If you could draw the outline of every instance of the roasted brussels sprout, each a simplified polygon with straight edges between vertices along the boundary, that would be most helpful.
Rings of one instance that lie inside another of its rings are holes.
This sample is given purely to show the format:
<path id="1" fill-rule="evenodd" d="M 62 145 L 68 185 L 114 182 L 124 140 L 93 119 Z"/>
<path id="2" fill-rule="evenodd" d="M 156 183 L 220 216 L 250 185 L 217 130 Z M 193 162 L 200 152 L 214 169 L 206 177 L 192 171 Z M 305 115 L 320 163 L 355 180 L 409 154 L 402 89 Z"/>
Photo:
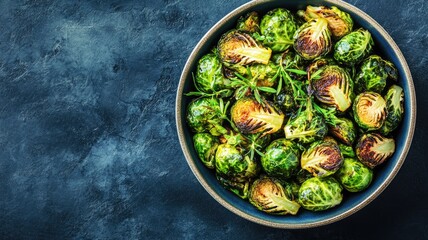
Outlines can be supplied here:
<path id="1" fill-rule="evenodd" d="M 347 71 L 342 68 L 338 66 L 333 65 L 329 65 L 322 68 L 321 69 L 320 77 L 312 80 L 312 87 L 314 91 L 316 97 L 319 101 L 328 105 L 333 106 L 338 110 L 342 112 L 346 111 L 350 107 L 352 102 L 351 98 L 351 94 L 353 90 L 352 87 L 351 79 Z"/>
<path id="2" fill-rule="evenodd" d="M 217 149 L 215 157 L 215 166 L 217 174 L 221 175 L 228 179 L 236 178 L 245 179 L 251 178 L 257 176 L 260 169 L 260 167 L 258 163 L 255 159 L 251 159 L 248 155 L 245 155 L 236 147 L 226 143 L 227 144 L 220 144 Z"/>
<path id="3" fill-rule="evenodd" d="M 284 114 L 276 107 L 270 102 L 266 101 L 262 104 L 258 102 L 252 97 L 245 97 L 240 99 L 232 106 L 231 111 L 231 116 L 232 120 L 236 126 L 241 132 L 245 134 L 252 133 L 257 133 L 262 132 L 266 134 L 274 133 L 280 129 L 281 129 L 284 119 Z"/>
<path id="4" fill-rule="evenodd" d="M 312 100 L 308 99 L 306 105 L 306 109 L 303 111 L 299 110 L 297 114 L 291 117 L 290 118 L 284 128 L 285 135 L 286 139 L 294 139 L 304 144 L 309 143 L 322 139 L 327 133 L 328 129 L 325 123 L 323 118 L 312 110 Z"/>
<path id="5" fill-rule="evenodd" d="M 271 56 L 271 50 L 260 45 L 248 34 L 242 31 L 238 30 L 232 30 L 224 34 L 223 34 L 218 43 L 217 47 L 219 56 L 221 61 L 225 66 L 233 68 L 235 64 L 239 67 L 253 63 L 267 64 Z"/>
<path id="6" fill-rule="evenodd" d="M 313 143 L 312 143 L 310 147 L 302 153 L 300 162 L 301 164 L 301 168 L 306 170 L 311 173 L 316 177 L 325 177 L 334 174 L 341 166 L 343 162 L 343 157 L 337 144 L 331 141 L 318 141 Z"/>
<path id="7" fill-rule="evenodd" d="M 378 93 L 382 93 L 387 83 L 387 80 L 389 76 L 387 70 L 395 69 L 394 65 L 390 62 L 383 59 L 377 55 L 371 55 L 362 62 L 360 70 L 355 80 L 355 85 L 358 92 L 369 91 L 377 92 Z"/>
<path id="8" fill-rule="evenodd" d="M 404 99 L 404 94 L 403 90 L 400 86 L 396 85 L 392 85 L 389 89 L 385 96 L 387 113 L 386 119 L 380 130 L 382 134 L 387 135 L 397 128 L 403 117 L 404 111 L 403 103 Z"/>
<path id="9" fill-rule="evenodd" d="M 340 10 L 334 6 L 330 7 L 322 6 L 307 6 L 306 11 L 302 10 L 298 11 L 298 15 L 302 16 L 307 22 L 314 18 L 323 18 L 328 21 L 328 25 L 332 33 L 335 38 L 340 38 L 352 31 L 353 23 L 351 16 L 347 13 Z"/>
<path id="10" fill-rule="evenodd" d="M 372 50 L 374 44 L 373 40 L 369 31 L 363 29 L 359 29 L 346 35 L 335 44 L 334 49 L 334 59 L 341 64 L 349 65 L 353 65 L 358 63 L 364 59 Z"/>
<path id="11" fill-rule="evenodd" d="M 260 31 L 260 25 L 259 27 L 260 21 L 259 16 L 257 12 L 253 11 L 248 13 L 244 16 L 241 16 L 238 20 L 236 29 L 243 31 L 250 33 L 255 33 Z"/>
<path id="12" fill-rule="evenodd" d="M 321 57 L 329 53 L 332 47 L 331 33 L 328 27 L 328 22 L 323 18 L 317 18 L 303 24 L 296 32 L 294 36 L 295 41 L 293 46 L 295 50 L 300 56 L 306 60 L 312 60 L 316 58 Z"/>
<path id="13" fill-rule="evenodd" d="M 329 133 L 331 134 L 343 143 L 348 145 L 352 145 L 356 138 L 356 129 L 354 124 L 352 120 L 345 118 L 336 118 L 335 125 L 328 124 L 329 126 Z"/>
<path id="14" fill-rule="evenodd" d="M 356 122 L 362 129 L 367 130 L 376 130 L 380 128 L 384 123 L 386 116 L 386 102 L 380 94 L 373 92 L 365 92 L 358 95 L 355 99 L 353 105 L 353 110 L 354 118 Z"/>
<path id="15" fill-rule="evenodd" d="M 204 164 L 204 165 L 212 170 L 215 166 L 215 155 L 219 142 L 217 138 L 208 133 L 196 133 L 193 137 L 194 146 L 197 153 L 200 159 Z"/>
<path id="16" fill-rule="evenodd" d="M 196 73 L 195 83 L 198 90 L 206 93 L 210 93 L 218 91 L 229 87 L 229 79 L 225 78 L 222 73 L 222 66 L 216 54 L 210 53 L 205 55 L 199 60 Z"/>
<path id="17" fill-rule="evenodd" d="M 288 178 L 295 174 L 298 170 L 300 156 L 300 152 L 298 148 L 294 142 L 282 138 L 274 141 L 266 148 L 261 158 L 261 164 L 265 172 L 270 176 L 285 178 Z"/>
<path id="18" fill-rule="evenodd" d="M 223 119 L 221 113 L 221 109 L 219 100 L 212 98 L 197 98 L 191 102 L 188 106 L 187 111 L 187 120 L 188 124 L 194 132 L 202 133 L 203 132 L 208 132 L 215 136 L 219 136 L 224 133 L 224 129 L 222 126 Z"/>
<path id="19" fill-rule="evenodd" d="M 274 95 L 274 103 L 278 106 L 284 111 L 289 112 L 293 111 L 296 106 L 294 99 L 292 94 L 288 93 L 283 91 L 276 95 Z"/>
<path id="20" fill-rule="evenodd" d="M 226 189 L 232 192 L 238 196 L 243 199 L 247 199 L 248 197 L 250 187 L 251 183 L 251 180 L 246 178 L 229 178 L 223 175 L 217 174 L 216 173 L 216 177 L 219 183 Z"/>
<path id="21" fill-rule="evenodd" d="M 395 151 L 395 142 L 393 138 L 389 138 L 385 137 L 380 134 L 376 133 L 368 133 L 361 136 L 357 143 L 356 148 L 356 154 L 358 158 L 361 162 L 367 166 L 372 169 L 386 161 L 388 158 L 392 156 Z"/>
<path id="22" fill-rule="evenodd" d="M 268 213 L 279 215 L 285 215 L 289 214 L 294 215 L 299 211 L 300 205 L 296 202 L 292 200 L 292 196 L 290 196 L 284 188 L 279 181 L 274 178 L 270 177 L 262 177 L 256 180 L 251 186 L 249 194 L 249 199 L 250 203 L 260 210 L 264 211 Z"/>
<path id="23" fill-rule="evenodd" d="M 356 159 L 352 158 L 345 158 L 343 165 L 336 174 L 337 179 L 341 183 L 344 188 L 350 192 L 358 192 L 363 190 L 367 188 L 370 184 L 372 180 L 373 176 L 373 171 L 362 163 Z"/>
<path id="24" fill-rule="evenodd" d="M 296 31 L 297 27 L 298 27 L 293 16 L 291 12 L 285 9 L 281 8 L 277 8 L 272 10 L 268 12 L 263 16 L 261 20 L 260 27 L 261 34 L 260 39 L 263 43 L 263 44 L 271 49 L 275 52 L 283 52 L 288 48 L 293 45 L 293 36 Z"/>
<path id="25" fill-rule="evenodd" d="M 342 187 L 339 182 L 330 176 L 324 178 L 314 177 L 307 180 L 302 184 L 299 190 L 299 202 L 302 207 L 308 210 L 315 211 L 320 211 L 328 209 L 338 205 L 342 202 Z"/>

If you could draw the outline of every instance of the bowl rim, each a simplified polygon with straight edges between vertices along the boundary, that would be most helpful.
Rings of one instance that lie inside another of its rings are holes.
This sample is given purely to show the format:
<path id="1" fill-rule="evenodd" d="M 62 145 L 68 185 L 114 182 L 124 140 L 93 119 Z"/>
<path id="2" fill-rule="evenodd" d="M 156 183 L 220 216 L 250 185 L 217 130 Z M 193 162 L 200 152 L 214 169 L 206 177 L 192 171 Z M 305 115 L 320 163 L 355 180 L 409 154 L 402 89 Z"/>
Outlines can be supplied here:
<path id="1" fill-rule="evenodd" d="M 220 197 L 211 187 L 193 162 L 191 156 L 189 147 L 186 145 L 182 120 L 181 121 L 182 109 L 182 101 L 184 85 L 186 78 L 191 71 L 190 66 L 192 62 L 201 48 L 213 33 L 215 32 L 226 22 L 242 13 L 247 11 L 257 5 L 274 1 L 276 0 L 253 0 L 236 8 L 223 17 L 213 26 L 208 30 L 193 49 L 185 64 L 179 80 L 176 97 L 176 124 L 179 141 L 186 160 L 191 170 L 205 190 L 220 204 L 230 211 L 247 220 L 263 225 L 277 228 L 292 229 L 296 229 L 316 227 L 329 224 L 345 218 L 365 207 L 386 189 L 400 169 L 406 158 L 412 142 L 416 123 L 416 95 L 413 81 L 409 67 L 400 49 L 392 38 L 383 27 L 367 14 L 358 8 L 350 4 L 340 0 L 324 0 L 324 2 L 337 6 L 346 11 L 352 12 L 367 21 L 372 27 L 376 29 L 392 48 L 402 66 L 404 74 L 407 80 L 410 96 L 408 98 L 410 102 L 410 107 L 409 112 L 410 116 L 409 127 L 404 132 L 407 136 L 403 150 L 398 157 L 397 163 L 381 185 L 376 189 L 365 199 L 353 207 L 337 215 L 319 221 L 307 223 L 275 223 L 249 215 L 245 212 L 240 210 Z"/>

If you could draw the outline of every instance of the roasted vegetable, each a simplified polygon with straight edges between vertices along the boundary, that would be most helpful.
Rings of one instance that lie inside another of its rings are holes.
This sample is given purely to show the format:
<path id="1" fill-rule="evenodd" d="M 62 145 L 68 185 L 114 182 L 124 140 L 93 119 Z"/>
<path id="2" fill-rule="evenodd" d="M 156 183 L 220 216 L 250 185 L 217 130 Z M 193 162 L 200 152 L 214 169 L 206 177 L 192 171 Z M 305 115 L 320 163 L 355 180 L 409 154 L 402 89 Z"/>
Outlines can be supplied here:
<path id="1" fill-rule="evenodd" d="M 373 168 L 385 162 L 388 158 L 392 156 L 395 151 L 395 142 L 393 138 L 387 138 L 377 133 L 369 133 L 361 136 L 357 143 L 356 147 L 356 154 L 359 160 L 364 164 L 370 168 Z"/>
<path id="2" fill-rule="evenodd" d="M 317 18 L 305 23 L 299 27 L 294 36 L 294 48 L 297 53 L 303 58 L 307 60 L 312 60 L 316 58 L 321 57 L 329 53 L 332 47 L 331 33 L 328 27 L 328 22 L 323 18 Z"/>
<path id="3" fill-rule="evenodd" d="M 222 73 L 222 66 L 216 54 L 210 53 L 205 55 L 199 60 L 196 73 L 195 83 L 198 90 L 206 93 L 210 93 L 218 91 L 226 88 L 230 88 L 230 83 L 229 79 L 225 78 Z"/>
<path id="4" fill-rule="evenodd" d="M 373 171 L 362 163 L 356 159 L 352 158 L 345 158 L 343 165 L 336 174 L 336 177 L 343 187 L 350 192 L 358 192 L 363 190 L 367 188 L 370 184 L 372 180 L 373 176 Z"/>
<path id="5" fill-rule="evenodd" d="M 302 17 L 307 21 L 309 21 L 314 18 L 323 18 L 327 20 L 328 24 L 333 36 L 336 38 L 340 38 L 352 31 L 353 23 L 351 16 L 347 13 L 342 11 L 334 6 L 330 7 L 322 6 L 307 6 L 305 11 L 302 10 L 298 11 L 298 15 Z"/>
<path id="6" fill-rule="evenodd" d="M 299 164 L 300 156 L 300 152 L 298 146 L 294 142 L 282 138 L 274 141 L 266 148 L 261 158 L 261 163 L 262 167 L 266 173 L 270 176 L 285 178 L 288 178 L 292 176 L 297 173 Z"/>
<path id="7" fill-rule="evenodd" d="M 387 83 L 388 78 L 396 79 L 396 74 L 394 74 L 396 71 L 394 65 L 390 62 L 383 59 L 377 55 L 371 55 L 362 62 L 361 65 L 360 70 L 355 80 L 355 85 L 358 92 L 371 91 L 379 93 L 382 93 Z M 388 74 L 392 72 L 392 77 Z"/>
<path id="8" fill-rule="evenodd" d="M 260 45 L 248 34 L 242 31 L 238 30 L 232 30 L 222 35 L 217 47 L 219 56 L 222 63 L 226 66 L 232 68 L 237 67 L 237 68 L 253 63 L 258 63 L 267 64 L 271 56 L 271 50 Z"/>
<path id="9" fill-rule="evenodd" d="M 267 63 L 269 64 L 254 64 L 250 66 L 249 67 L 249 68 L 251 75 L 250 77 L 255 77 L 257 80 L 257 86 L 267 87 L 271 87 L 277 84 L 277 78 L 278 66 L 272 62 Z"/>
<path id="10" fill-rule="evenodd" d="M 367 130 L 376 130 L 381 128 L 384 123 L 386 116 L 386 102 L 380 94 L 373 92 L 365 92 L 358 95 L 355 99 L 353 105 L 353 110 L 354 118 L 356 122 L 362 129 Z"/>
<path id="11" fill-rule="evenodd" d="M 232 145 L 225 143 L 227 144 L 220 144 L 217 149 L 215 157 L 215 166 L 217 174 L 229 179 L 238 178 L 242 179 L 246 179 L 254 177 L 259 173 L 260 167 L 258 163 L 255 159 L 251 159 L 248 155 L 244 155 L 242 151 L 238 148 Z"/>
<path id="12" fill-rule="evenodd" d="M 293 198 L 287 192 L 284 188 L 279 181 L 274 178 L 270 177 L 262 177 L 258 179 L 252 184 L 249 195 L 249 202 L 253 205 L 258 209 L 264 211 L 268 213 L 279 215 L 285 215 L 289 214 L 294 215 L 299 211 L 300 205 L 296 202 L 292 200 Z"/>
<path id="13" fill-rule="evenodd" d="M 266 134 L 274 133 L 280 129 L 281 129 L 284 119 L 284 114 L 276 107 L 270 102 L 266 101 L 262 104 L 258 102 L 253 98 L 249 97 L 244 98 L 240 99 L 232 106 L 231 111 L 231 116 L 232 120 L 236 126 L 241 132 L 245 134 L 252 133 L 257 133 L 262 132 Z"/>
<path id="14" fill-rule="evenodd" d="M 338 66 L 333 65 L 329 65 L 322 68 L 321 69 L 320 77 L 312 80 L 312 85 L 316 98 L 321 102 L 330 106 L 334 107 L 338 110 L 342 112 L 346 111 L 351 105 L 352 101 L 351 97 L 353 89 L 352 88 L 352 81 L 347 71 L 342 68 Z"/>
<path id="15" fill-rule="evenodd" d="M 219 183 L 226 189 L 232 192 L 238 196 L 243 199 L 247 199 L 248 197 L 250 187 L 251 183 L 251 180 L 246 178 L 230 178 L 226 176 L 220 174 L 216 174 L 216 177 Z"/>
<path id="16" fill-rule="evenodd" d="M 263 45 L 269 47 L 272 51 L 277 52 L 283 52 L 288 48 L 293 45 L 293 36 L 296 31 L 298 27 L 292 14 L 289 10 L 281 8 L 277 8 L 272 10 L 268 12 L 262 17 L 260 25 L 261 36 L 258 39 L 262 41 Z"/>
<path id="17" fill-rule="evenodd" d="M 197 98 L 191 102 L 188 106 L 187 111 L 187 122 L 193 131 L 198 133 L 207 132 L 211 133 L 214 136 L 218 136 L 224 133 L 225 131 L 224 127 L 222 127 L 223 118 L 221 106 L 220 101 L 214 98 Z"/>
<path id="18" fill-rule="evenodd" d="M 324 178 L 314 177 L 307 180 L 302 184 L 299 190 L 299 202 L 302 207 L 308 210 L 315 211 L 322 211 L 334 207 L 338 205 L 342 202 L 342 187 L 339 182 L 330 176 Z"/>
<path id="19" fill-rule="evenodd" d="M 320 177 L 325 177 L 334 174 L 341 166 L 343 162 L 343 157 L 337 144 L 331 141 L 317 141 L 312 144 L 307 150 L 302 153 L 301 160 L 301 168 L 304 169 L 313 174 L 313 176 Z"/>
<path id="20" fill-rule="evenodd" d="M 374 44 L 373 40 L 369 31 L 363 29 L 359 29 L 346 35 L 335 44 L 334 49 L 334 59 L 341 64 L 348 65 L 354 65 L 362 61 L 372 50 Z"/>
<path id="21" fill-rule="evenodd" d="M 402 120 L 404 113 L 404 108 L 403 104 L 404 98 L 404 94 L 403 90 L 400 86 L 396 85 L 392 85 L 389 89 L 385 96 L 387 113 L 386 119 L 380 130 L 382 134 L 387 135 L 397 128 Z"/>
<path id="22" fill-rule="evenodd" d="M 338 145 L 341 152 L 344 158 L 352 158 L 356 157 L 355 151 L 354 150 L 352 146 L 350 146 L 343 144 L 339 143 Z"/>
<path id="23" fill-rule="evenodd" d="M 259 27 L 260 21 L 259 16 L 257 12 L 253 11 L 248 13 L 244 16 L 241 16 L 238 20 L 236 29 L 250 33 L 255 33 L 260 31 L 260 25 Z"/>
<path id="24" fill-rule="evenodd" d="M 295 116 L 291 116 L 284 128 L 285 135 L 286 139 L 292 139 L 296 140 L 301 143 L 310 143 L 323 138 L 327 133 L 328 129 L 322 117 L 312 110 L 312 100 L 308 99 L 306 105 L 306 109 L 301 111 L 301 108 Z"/>
<path id="25" fill-rule="evenodd" d="M 217 138 L 208 133 L 198 133 L 193 136 L 194 147 L 200 159 L 204 164 L 207 168 L 213 169 L 215 166 L 215 155 L 219 142 Z"/>

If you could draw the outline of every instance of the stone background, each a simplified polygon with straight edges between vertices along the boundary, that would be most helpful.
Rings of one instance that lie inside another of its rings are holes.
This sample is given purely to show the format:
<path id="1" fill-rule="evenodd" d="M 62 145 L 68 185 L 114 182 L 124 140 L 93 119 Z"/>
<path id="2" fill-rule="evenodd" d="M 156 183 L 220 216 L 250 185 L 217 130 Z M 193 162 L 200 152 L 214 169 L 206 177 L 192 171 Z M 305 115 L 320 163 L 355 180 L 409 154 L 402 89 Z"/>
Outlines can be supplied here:
<path id="1" fill-rule="evenodd" d="M 426 108 L 428 84 L 427 78 L 428 28 L 428 3 L 423 0 L 402 1 L 398 0 L 381 0 L 375 1 L 353 0 L 348 1 L 368 13 L 389 32 L 403 52 L 411 68 L 418 97 L 418 121 L 414 141 L 405 163 L 397 176 L 383 194 L 355 215 L 330 225 L 308 230 L 282 230 L 261 226 L 238 217 L 213 200 L 197 181 L 187 165 L 178 143 L 175 124 L 174 109 L 176 89 L 183 66 L 192 49 L 207 30 L 227 13 L 247 1 L 241 0 L 75 1 L 60 0 L 28 1 L 2 0 L 0 4 L 0 239 L 284 239 L 428 239 L 428 187 L 428 164 L 424 155 L 428 129 Z"/>

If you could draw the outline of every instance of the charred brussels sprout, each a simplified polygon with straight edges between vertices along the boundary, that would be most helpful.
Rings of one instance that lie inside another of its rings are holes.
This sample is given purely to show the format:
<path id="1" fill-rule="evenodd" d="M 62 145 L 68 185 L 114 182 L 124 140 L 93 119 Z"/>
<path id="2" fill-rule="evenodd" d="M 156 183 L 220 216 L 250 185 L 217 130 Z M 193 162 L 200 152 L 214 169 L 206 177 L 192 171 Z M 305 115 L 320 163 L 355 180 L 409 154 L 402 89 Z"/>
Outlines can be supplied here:
<path id="1" fill-rule="evenodd" d="M 317 177 L 323 177 L 331 175 L 335 173 L 341 166 L 343 162 L 343 157 L 337 144 L 331 141 L 317 141 L 310 146 L 307 150 L 302 153 L 301 160 L 301 167 L 311 173 Z"/>
<path id="2" fill-rule="evenodd" d="M 216 173 L 216 177 L 219 183 L 226 189 L 232 192 L 243 199 L 247 199 L 248 198 L 249 190 L 251 182 L 250 179 L 233 178 L 229 178 Z"/>
<path id="3" fill-rule="evenodd" d="M 298 111 L 298 113 L 290 118 L 284 128 L 285 135 L 286 139 L 294 139 L 304 144 L 309 143 L 322 139 L 327 133 L 328 129 L 325 123 L 323 118 L 315 113 L 312 109 L 312 101 L 308 99 L 305 111 Z"/>
<path id="4" fill-rule="evenodd" d="M 329 133 L 331 134 L 343 143 L 348 145 L 352 145 L 356 138 L 356 129 L 354 124 L 352 120 L 345 118 L 337 118 L 335 122 L 337 124 L 333 125 L 329 124 Z"/>
<path id="5" fill-rule="evenodd" d="M 292 200 L 292 196 L 290 196 L 278 180 L 270 177 L 263 177 L 256 180 L 252 185 L 249 194 L 249 202 L 253 205 L 258 209 L 268 213 L 279 215 L 285 215 L 289 214 L 294 215 L 299 211 L 300 205 L 296 202 Z"/>
<path id="6" fill-rule="evenodd" d="M 219 136 L 223 133 L 224 129 L 222 126 L 223 118 L 222 119 L 220 104 L 218 100 L 214 98 L 199 98 L 194 100 L 188 105 L 187 114 L 187 120 L 188 124 L 194 132 L 202 133 L 203 132 L 208 132 L 215 136 Z"/>
<path id="7" fill-rule="evenodd" d="M 362 62 L 360 70 L 355 80 L 356 89 L 360 92 L 367 91 L 371 91 L 381 93 L 386 86 L 388 77 L 389 77 L 388 70 L 393 73 L 395 68 L 392 63 L 383 59 L 377 55 L 371 55 Z"/>
<path id="8" fill-rule="evenodd" d="M 224 89 L 228 87 L 230 81 L 222 75 L 222 66 L 216 54 L 210 53 L 204 56 L 199 60 L 196 73 L 196 77 L 195 82 L 197 89 L 203 92 L 210 93 Z"/>
<path id="9" fill-rule="evenodd" d="M 261 158 L 261 164 L 266 173 L 271 176 L 284 178 L 288 178 L 295 174 L 298 169 L 300 156 L 300 152 L 296 144 L 289 140 L 283 139 L 277 139 L 270 144 L 266 149 L 263 154 Z"/>
<path id="10" fill-rule="evenodd" d="M 344 188 L 350 192 L 358 192 L 363 190 L 367 188 L 370 184 L 372 180 L 373 176 L 373 171 L 362 163 L 356 159 L 352 158 L 345 158 L 343 165 L 336 174 L 337 179 L 341 183 Z"/>
<path id="11" fill-rule="evenodd" d="M 194 146 L 199 157 L 206 167 L 213 169 L 215 166 L 215 155 L 219 142 L 217 138 L 208 133 L 198 133 L 193 136 L 193 138 Z"/>
<path id="12" fill-rule="evenodd" d="M 352 86 L 351 79 L 347 71 L 338 66 L 332 65 L 321 68 L 321 73 L 319 78 L 312 80 L 312 86 L 314 90 L 316 98 L 321 102 L 334 107 L 338 110 L 342 112 L 346 111 L 351 105 L 352 101 L 351 97 L 352 93 Z"/>
<path id="13" fill-rule="evenodd" d="M 248 64 L 257 63 L 267 64 L 271 56 L 271 50 L 264 47 L 260 45 L 248 34 L 242 31 L 238 30 L 232 30 L 224 34 L 223 34 L 218 43 L 217 47 L 219 56 L 221 61 L 225 66 L 233 68 L 236 64 L 238 68 Z"/>
<path id="14" fill-rule="evenodd" d="M 236 29 L 243 31 L 250 33 L 255 33 L 260 31 L 260 25 L 259 27 L 260 21 L 259 16 L 257 12 L 253 11 L 248 13 L 244 16 L 241 16 L 238 20 Z"/>
<path id="15" fill-rule="evenodd" d="M 387 114 L 385 122 L 380 130 L 384 135 L 387 135 L 397 128 L 403 117 L 404 111 L 403 103 L 404 99 L 404 94 L 403 90 L 400 86 L 396 85 L 392 85 L 385 96 L 386 104 Z"/>
<path id="16" fill-rule="evenodd" d="M 386 116 L 386 102 L 380 94 L 373 92 L 365 92 L 358 95 L 355 99 L 353 105 L 353 110 L 354 118 L 356 122 L 362 129 L 369 130 L 376 130 L 380 128 L 383 124 L 385 120 Z"/>
<path id="17" fill-rule="evenodd" d="M 251 97 L 240 98 L 232 107 L 231 110 L 231 117 L 236 126 L 241 132 L 245 134 L 252 133 L 257 133 L 262 132 L 266 134 L 274 133 L 281 129 L 284 119 L 284 114 L 271 103 L 266 101 L 262 104 L 258 102 Z"/>
<path id="18" fill-rule="evenodd" d="M 293 45 L 295 50 L 300 56 L 306 60 L 312 60 L 319 57 L 323 56 L 329 53 L 332 47 L 331 33 L 328 27 L 328 22 L 323 18 L 317 18 L 303 24 L 296 32 L 294 38 L 295 40 Z"/>
<path id="19" fill-rule="evenodd" d="M 281 52 L 293 45 L 293 36 L 298 26 L 297 25 L 291 12 L 285 9 L 278 8 L 268 12 L 262 17 L 260 25 L 261 36 L 260 39 L 264 45 L 270 48 L 275 52 Z"/>
<path id="20" fill-rule="evenodd" d="M 346 35 L 335 44 L 334 51 L 334 56 L 335 60 L 342 64 L 349 65 L 353 65 L 358 63 L 364 59 L 372 50 L 374 44 L 373 40 L 369 31 L 363 29 L 359 29 Z"/>
<path id="21" fill-rule="evenodd" d="M 250 158 L 249 156 L 245 155 L 236 147 L 226 143 L 227 144 L 220 144 L 217 149 L 215 157 L 215 165 L 217 174 L 229 179 L 238 178 L 242 179 L 246 179 L 254 177 L 259 173 L 260 167 L 256 160 Z"/>
<path id="22" fill-rule="evenodd" d="M 361 136 L 357 143 L 356 148 L 356 154 L 359 160 L 368 167 L 373 169 L 375 167 L 381 164 L 390 157 L 392 156 L 395 150 L 395 142 L 393 138 L 387 138 L 377 133 L 369 133 Z"/>
<path id="23" fill-rule="evenodd" d="M 332 177 L 328 177 L 324 178 L 313 177 L 305 181 L 301 186 L 299 190 L 299 202 L 302 207 L 308 210 L 315 211 L 320 211 L 328 209 L 334 207 L 342 202 L 342 187 L 339 182 Z"/>
<path id="24" fill-rule="evenodd" d="M 331 8 L 324 6 L 307 6 L 306 11 L 298 11 L 298 14 L 303 17 L 307 21 L 308 21 L 314 18 L 323 18 L 328 21 L 328 25 L 332 33 L 335 38 L 340 38 L 352 31 L 353 21 L 349 14 L 338 9 L 337 7 L 333 6 Z"/>

